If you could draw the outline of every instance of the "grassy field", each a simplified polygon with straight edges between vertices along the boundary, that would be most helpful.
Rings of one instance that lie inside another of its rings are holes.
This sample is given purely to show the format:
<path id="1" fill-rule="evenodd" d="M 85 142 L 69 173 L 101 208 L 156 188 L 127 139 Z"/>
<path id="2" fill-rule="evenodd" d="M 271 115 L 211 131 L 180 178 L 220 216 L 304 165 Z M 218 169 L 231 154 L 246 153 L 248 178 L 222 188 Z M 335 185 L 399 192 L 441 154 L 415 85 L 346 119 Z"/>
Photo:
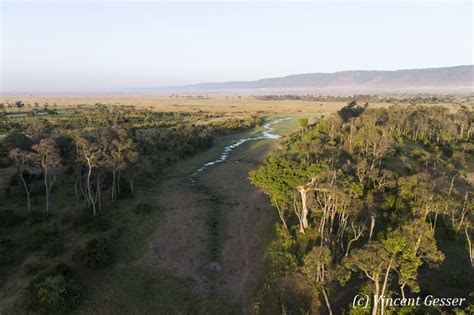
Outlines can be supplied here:
<path id="1" fill-rule="evenodd" d="M 174 112 L 193 112 L 228 113 L 240 114 L 245 113 L 261 113 L 266 115 L 285 114 L 290 115 L 301 114 L 306 115 L 313 113 L 334 112 L 346 105 L 347 101 L 313 101 L 291 100 L 258 100 L 249 95 L 213 95 L 208 98 L 200 98 L 189 96 L 184 96 L 175 97 L 167 95 L 127 94 L 116 94 L 114 95 L 16 95 L 0 97 L 0 103 L 14 103 L 18 100 L 22 100 L 26 104 L 32 105 L 37 102 L 42 107 L 46 102 L 51 109 L 55 103 L 59 107 L 67 106 L 66 107 L 84 104 L 131 105 L 141 108 L 147 108 L 155 111 Z M 370 107 L 385 107 L 396 104 L 405 105 L 410 104 L 405 102 L 382 103 L 370 102 Z M 455 104 L 447 103 L 442 103 L 437 105 L 449 107 L 453 107 Z M 473 101 L 466 103 L 472 105 Z"/>

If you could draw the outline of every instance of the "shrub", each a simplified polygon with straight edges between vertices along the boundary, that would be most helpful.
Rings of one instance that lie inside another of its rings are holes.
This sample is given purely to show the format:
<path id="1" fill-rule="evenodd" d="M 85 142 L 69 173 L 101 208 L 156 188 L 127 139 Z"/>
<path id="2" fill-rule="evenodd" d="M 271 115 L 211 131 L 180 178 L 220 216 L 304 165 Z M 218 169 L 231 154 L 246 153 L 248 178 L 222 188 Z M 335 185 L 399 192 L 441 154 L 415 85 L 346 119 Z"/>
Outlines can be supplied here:
<path id="1" fill-rule="evenodd" d="M 41 264 L 36 262 L 31 262 L 33 263 L 27 263 L 24 268 L 24 273 L 25 271 L 26 275 L 33 275 L 37 274 L 40 270 L 44 269 L 44 265 Z"/>
<path id="2" fill-rule="evenodd" d="M 25 290 L 23 298 L 25 304 L 29 310 L 43 314 L 62 314 L 67 313 L 78 305 L 80 297 L 80 290 L 76 283 L 72 280 L 69 266 L 64 264 L 60 264 L 53 269 L 34 278 L 29 284 Z"/>
<path id="3" fill-rule="evenodd" d="M 98 231 L 104 232 L 110 228 L 110 224 L 109 219 L 104 216 L 104 215 L 100 213 L 94 217 L 89 209 L 81 209 L 73 219 L 73 226 L 85 232 Z"/>
<path id="4" fill-rule="evenodd" d="M 58 234 L 58 230 L 56 224 L 49 226 L 41 228 L 38 229 L 33 232 L 29 239 L 27 244 L 28 248 L 35 250 L 36 249 L 40 249 L 47 244 L 57 239 Z"/>
<path id="5" fill-rule="evenodd" d="M 21 222 L 23 219 L 22 217 L 15 215 L 13 211 L 11 210 L 3 210 L 1 211 L 0 212 L 0 227 L 10 227 L 15 225 Z"/>
<path id="6" fill-rule="evenodd" d="M 132 211 L 136 214 L 147 214 L 151 212 L 152 211 L 152 207 L 150 204 L 144 203 L 139 203 L 134 207 Z"/>
<path id="7" fill-rule="evenodd" d="M 31 225 L 41 223 L 45 221 L 46 221 L 47 217 L 42 212 L 38 211 L 32 211 L 28 213 L 27 218 L 27 223 Z"/>
<path id="8" fill-rule="evenodd" d="M 82 264 L 90 268 L 94 269 L 98 269 L 106 266 L 112 263 L 113 259 L 112 252 L 109 239 L 103 238 L 94 238 L 90 240 L 81 248 L 75 251 L 73 258 L 78 261 Z"/>
<path id="9" fill-rule="evenodd" d="M 0 239 L 0 265 L 2 265 L 10 263 L 14 260 L 13 249 L 13 244 L 11 240 L 7 239 Z"/>
<path id="10" fill-rule="evenodd" d="M 64 242 L 60 239 L 56 239 L 52 241 L 45 246 L 46 250 L 46 255 L 50 256 L 51 257 L 55 257 L 63 253 L 65 249 Z"/>

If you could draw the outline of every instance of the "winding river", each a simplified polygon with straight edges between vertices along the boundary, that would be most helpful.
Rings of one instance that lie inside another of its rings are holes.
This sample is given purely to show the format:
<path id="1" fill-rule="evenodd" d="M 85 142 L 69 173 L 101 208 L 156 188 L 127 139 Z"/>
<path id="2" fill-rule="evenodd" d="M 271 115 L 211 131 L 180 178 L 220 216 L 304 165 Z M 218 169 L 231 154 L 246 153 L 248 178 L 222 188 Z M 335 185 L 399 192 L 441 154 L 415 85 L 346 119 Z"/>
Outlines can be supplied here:
<path id="1" fill-rule="evenodd" d="M 218 159 L 211 161 L 206 163 L 193 174 L 196 175 L 209 167 L 214 165 L 225 161 L 228 157 L 231 152 L 236 148 L 240 146 L 244 143 L 250 141 L 254 141 L 264 139 L 278 139 L 282 137 L 282 136 L 278 134 L 272 133 L 273 131 L 272 125 L 276 124 L 284 120 L 292 119 L 288 117 L 286 118 L 281 118 L 268 123 L 263 126 L 264 130 L 259 137 L 255 137 L 243 138 L 232 144 L 225 147 L 223 152 Z"/>

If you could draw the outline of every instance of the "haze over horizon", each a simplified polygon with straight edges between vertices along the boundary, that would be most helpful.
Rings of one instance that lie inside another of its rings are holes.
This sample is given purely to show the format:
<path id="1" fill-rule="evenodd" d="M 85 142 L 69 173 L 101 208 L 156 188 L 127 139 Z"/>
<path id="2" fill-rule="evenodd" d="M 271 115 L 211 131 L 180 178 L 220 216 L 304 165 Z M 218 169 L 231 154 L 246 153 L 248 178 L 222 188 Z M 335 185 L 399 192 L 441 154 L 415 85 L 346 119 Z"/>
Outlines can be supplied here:
<path id="1" fill-rule="evenodd" d="M 208 82 L 247 81 L 305 73 L 329 73 L 347 70 L 389 70 L 434 68 L 473 64 L 472 29 L 472 3 L 327 3 L 205 3 L 94 3 L 20 3 L 4 2 L 1 6 L 2 43 L 0 92 L 95 92 L 121 89 L 184 85 Z"/>

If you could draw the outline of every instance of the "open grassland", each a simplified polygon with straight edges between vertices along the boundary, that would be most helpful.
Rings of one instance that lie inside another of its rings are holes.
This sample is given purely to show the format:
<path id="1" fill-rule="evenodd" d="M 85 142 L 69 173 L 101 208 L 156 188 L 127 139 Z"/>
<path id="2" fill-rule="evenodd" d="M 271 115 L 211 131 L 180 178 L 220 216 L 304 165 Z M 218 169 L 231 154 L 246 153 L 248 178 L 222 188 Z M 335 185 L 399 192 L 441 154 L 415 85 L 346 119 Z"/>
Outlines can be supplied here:
<path id="1" fill-rule="evenodd" d="M 191 112 L 230 113 L 238 114 L 251 113 L 274 114 L 295 114 L 302 113 L 306 114 L 313 113 L 334 112 L 345 106 L 348 100 L 332 101 L 286 100 L 267 100 L 257 99 L 249 95 L 213 95 L 208 97 L 184 95 L 185 96 L 165 95 L 114 94 L 116 95 L 64 95 L 20 95 L 0 97 L 0 103 L 14 103 L 19 100 L 34 107 L 35 102 L 41 107 L 46 103 L 51 109 L 56 103 L 58 107 L 73 107 L 86 104 L 128 105 L 164 112 Z M 408 105 L 414 102 L 407 99 L 396 100 L 389 102 L 369 101 L 371 107 L 387 107 L 393 105 Z M 463 99 L 448 102 L 438 101 L 437 105 L 453 108 L 460 104 L 472 105 L 474 101 Z M 420 105 L 432 105 L 423 100 L 414 103 Z"/>

